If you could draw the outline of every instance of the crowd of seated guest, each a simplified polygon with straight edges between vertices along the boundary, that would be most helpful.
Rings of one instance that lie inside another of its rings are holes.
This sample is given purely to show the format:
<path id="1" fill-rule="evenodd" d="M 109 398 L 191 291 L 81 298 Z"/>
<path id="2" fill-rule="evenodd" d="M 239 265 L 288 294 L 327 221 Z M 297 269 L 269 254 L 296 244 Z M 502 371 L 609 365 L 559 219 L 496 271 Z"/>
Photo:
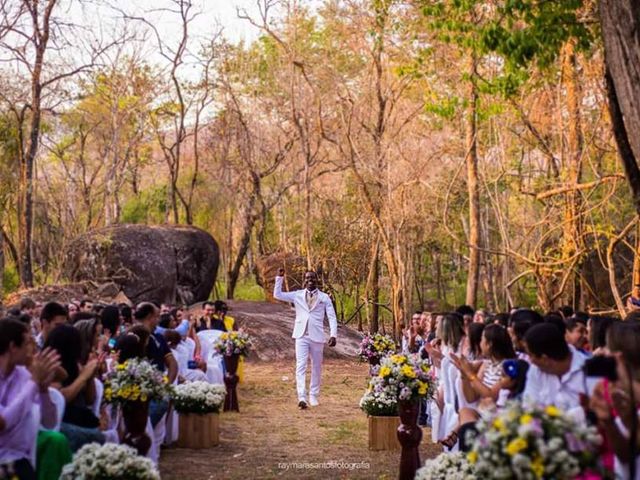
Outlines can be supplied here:
<path id="1" fill-rule="evenodd" d="M 635 445 L 635 452 L 640 452 L 640 433 L 634 441 L 629 432 L 636 431 L 640 409 L 633 408 L 630 398 L 640 399 L 640 311 L 632 310 L 624 320 L 576 312 L 567 306 L 543 316 L 531 309 L 515 309 L 507 314 L 494 314 L 464 306 L 451 313 L 415 312 L 403 336 L 403 350 L 407 353 L 417 353 L 430 362 L 437 377 L 438 391 L 434 400 L 422 403 L 419 424 L 431 424 L 432 441 L 441 443 L 448 451 L 469 450 L 477 420 L 485 412 L 491 412 L 504 407 L 509 400 L 519 399 L 530 404 L 553 405 L 579 422 L 596 422 L 606 438 L 602 459 L 603 466 L 619 478 L 629 478 L 629 464 L 639 458 L 632 459 L 630 445 Z M 618 370 L 614 380 L 587 375 L 588 364 L 593 357 L 614 356 Z M 636 479 L 640 479 L 640 461 L 638 463 Z"/>
<path id="2" fill-rule="evenodd" d="M 235 328 L 235 321 L 226 315 L 228 308 L 224 302 L 205 302 L 202 315 L 191 317 L 186 308 L 164 304 L 160 306 L 150 302 L 139 303 L 135 308 L 128 305 L 104 305 L 87 298 L 66 303 L 50 302 L 43 305 L 25 297 L 19 306 L 0 315 L 0 478 L 37 479 L 58 478 L 63 466 L 71 460 L 71 455 L 83 445 L 93 442 L 119 441 L 121 432 L 117 411 L 103 402 L 103 374 L 132 358 L 145 358 L 174 383 L 199 380 L 222 384 L 222 361 L 211 348 L 212 342 L 221 332 Z M 150 402 L 149 417 L 152 440 L 157 446 L 150 454 L 157 461 L 160 443 L 176 440 L 175 432 L 169 437 L 167 426 L 175 415 L 168 401 Z M 203 344 L 208 356 L 202 357 Z"/>

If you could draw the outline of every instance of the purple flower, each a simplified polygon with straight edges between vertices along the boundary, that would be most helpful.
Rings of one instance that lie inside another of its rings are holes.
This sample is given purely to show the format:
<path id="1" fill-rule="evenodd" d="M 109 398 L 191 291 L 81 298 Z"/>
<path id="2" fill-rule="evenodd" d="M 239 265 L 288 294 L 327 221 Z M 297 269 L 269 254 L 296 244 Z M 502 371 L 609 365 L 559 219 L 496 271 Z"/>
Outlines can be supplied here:
<path id="1" fill-rule="evenodd" d="M 541 420 L 534 418 L 529 425 L 529 430 L 533 435 L 537 437 L 541 437 L 545 434 L 543 429 Z"/>
<path id="2" fill-rule="evenodd" d="M 573 433 L 567 432 L 564 436 L 569 452 L 579 452 L 585 449 L 584 443 L 577 438 Z"/>

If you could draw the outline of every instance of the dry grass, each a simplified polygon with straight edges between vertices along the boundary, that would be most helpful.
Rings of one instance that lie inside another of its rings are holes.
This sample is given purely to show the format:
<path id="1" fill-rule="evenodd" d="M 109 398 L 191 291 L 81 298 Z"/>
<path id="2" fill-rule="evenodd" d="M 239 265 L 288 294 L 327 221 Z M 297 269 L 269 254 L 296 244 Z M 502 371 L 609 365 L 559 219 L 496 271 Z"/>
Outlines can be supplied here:
<path id="1" fill-rule="evenodd" d="M 240 413 L 226 413 L 221 415 L 221 445 L 205 451 L 171 448 L 163 450 L 161 460 L 162 480 L 305 478 L 392 479 L 397 477 L 399 452 L 372 452 L 368 450 L 367 418 L 357 405 L 366 384 L 367 367 L 354 361 L 324 360 L 321 406 L 303 411 L 298 410 L 295 391 L 294 365 L 292 361 L 272 363 L 247 363 L 245 381 L 239 388 Z M 331 461 L 362 465 L 362 469 L 295 469 L 290 462 L 314 464 Z M 440 449 L 429 442 L 429 432 L 425 430 L 420 453 L 423 459 L 437 455 Z M 279 464 L 289 464 L 288 471 Z"/>

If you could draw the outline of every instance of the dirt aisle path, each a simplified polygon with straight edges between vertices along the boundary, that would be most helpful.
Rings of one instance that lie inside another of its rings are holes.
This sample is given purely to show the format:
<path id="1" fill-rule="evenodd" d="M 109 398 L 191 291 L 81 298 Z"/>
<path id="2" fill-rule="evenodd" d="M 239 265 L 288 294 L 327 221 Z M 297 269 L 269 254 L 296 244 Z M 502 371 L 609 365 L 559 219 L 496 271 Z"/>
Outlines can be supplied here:
<path id="1" fill-rule="evenodd" d="M 393 479 L 397 477 L 399 452 L 369 452 L 368 447 L 367 418 L 357 405 L 366 385 L 367 366 L 357 361 L 325 360 L 321 405 L 301 412 L 296 405 L 294 366 L 292 361 L 250 363 L 246 365 L 245 383 L 239 386 L 240 414 L 226 413 L 221 415 L 221 444 L 217 447 L 201 451 L 173 448 L 163 449 L 161 459 L 162 480 L 257 479 L 283 478 Z M 437 455 L 440 449 L 429 443 L 428 431 L 424 431 L 421 453 L 422 459 Z M 323 461 L 326 468 L 320 468 Z"/>

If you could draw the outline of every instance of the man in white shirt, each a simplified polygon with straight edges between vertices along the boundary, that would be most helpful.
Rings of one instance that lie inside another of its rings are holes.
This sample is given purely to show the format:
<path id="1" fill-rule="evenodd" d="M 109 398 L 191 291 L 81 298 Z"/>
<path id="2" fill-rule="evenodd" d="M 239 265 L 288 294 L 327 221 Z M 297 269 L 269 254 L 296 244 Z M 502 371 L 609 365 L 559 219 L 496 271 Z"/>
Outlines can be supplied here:
<path id="1" fill-rule="evenodd" d="M 56 407 L 50 398 L 48 388 L 54 378 L 56 371 L 60 366 L 59 355 L 51 349 L 47 349 L 35 356 L 33 354 L 34 346 L 32 337 L 25 324 L 12 319 L 1 319 L 0 324 L 0 478 L 5 478 L 8 471 L 16 473 L 16 478 L 36 478 L 34 467 L 31 462 L 35 455 L 36 439 L 40 422 L 46 428 L 51 428 L 56 424 L 57 412 Z M 10 473 L 7 478 L 14 478 Z"/>
<path id="2" fill-rule="evenodd" d="M 585 384 L 585 376 L 582 368 L 586 360 L 585 356 L 567 343 L 562 333 L 555 325 L 548 323 L 532 326 L 527 332 L 524 339 L 531 364 L 527 376 L 526 385 L 523 395 L 525 402 L 533 402 L 544 406 L 553 405 L 566 412 L 576 419 L 584 419 L 584 413 L 581 404 L 581 396 L 588 393 Z"/>
<path id="3" fill-rule="evenodd" d="M 306 394 L 306 372 L 308 359 L 311 358 L 311 375 L 309 403 L 312 406 L 317 406 L 320 391 L 323 350 L 325 341 L 323 328 L 325 315 L 329 318 L 330 331 L 330 338 L 328 344 L 331 348 L 336 345 L 337 329 L 337 319 L 331 299 L 328 295 L 317 288 L 317 276 L 315 272 L 309 271 L 305 273 L 304 282 L 304 289 L 291 292 L 283 292 L 282 287 L 284 279 L 284 269 L 280 269 L 275 279 L 274 294 L 275 299 L 295 304 L 296 316 L 292 338 L 296 339 L 296 378 L 299 409 L 307 409 Z"/>

